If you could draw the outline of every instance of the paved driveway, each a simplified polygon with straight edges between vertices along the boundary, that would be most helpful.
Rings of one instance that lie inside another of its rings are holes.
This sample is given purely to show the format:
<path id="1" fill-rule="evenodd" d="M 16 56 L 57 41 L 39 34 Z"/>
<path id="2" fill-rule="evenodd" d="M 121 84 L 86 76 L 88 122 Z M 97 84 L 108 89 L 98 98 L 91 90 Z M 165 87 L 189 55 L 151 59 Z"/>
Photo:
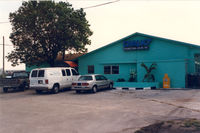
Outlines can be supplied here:
<path id="1" fill-rule="evenodd" d="M 37 95 L 32 89 L 24 92 L 0 93 L 0 133 L 123 133 L 132 133 L 139 128 L 153 123 L 157 121 L 174 119 L 189 118 L 200 118 L 200 90 L 146 90 L 128 91 L 112 90 L 102 91 L 95 94 L 84 93 L 82 94 L 77 94 L 73 91 L 66 91 L 55 95 L 49 94 L 45 94 Z"/>

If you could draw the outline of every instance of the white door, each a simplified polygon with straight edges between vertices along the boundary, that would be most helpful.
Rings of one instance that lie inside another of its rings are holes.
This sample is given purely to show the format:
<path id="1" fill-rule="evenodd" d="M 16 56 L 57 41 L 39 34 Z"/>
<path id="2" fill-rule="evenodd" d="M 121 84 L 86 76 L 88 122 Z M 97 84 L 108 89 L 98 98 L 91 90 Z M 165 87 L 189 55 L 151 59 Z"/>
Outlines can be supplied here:
<path id="1" fill-rule="evenodd" d="M 104 88 L 105 85 L 103 79 L 102 81 L 102 77 L 100 75 L 97 75 L 95 76 L 96 80 L 97 88 L 99 89 Z"/>
<path id="2" fill-rule="evenodd" d="M 67 82 L 67 78 L 65 69 L 62 69 L 61 72 L 62 74 L 60 78 L 61 78 L 60 85 L 61 88 L 67 88 L 68 87 Z"/>
<path id="3" fill-rule="evenodd" d="M 74 81 L 78 80 L 79 74 L 76 70 L 72 69 L 71 68 L 72 76 L 72 81 Z"/>
<path id="4" fill-rule="evenodd" d="M 70 70 L 71 69 L 65 69 L 66 75 L 66 83 L 67 87 L 71 87 L 72 81 L 72 74 Z"/>

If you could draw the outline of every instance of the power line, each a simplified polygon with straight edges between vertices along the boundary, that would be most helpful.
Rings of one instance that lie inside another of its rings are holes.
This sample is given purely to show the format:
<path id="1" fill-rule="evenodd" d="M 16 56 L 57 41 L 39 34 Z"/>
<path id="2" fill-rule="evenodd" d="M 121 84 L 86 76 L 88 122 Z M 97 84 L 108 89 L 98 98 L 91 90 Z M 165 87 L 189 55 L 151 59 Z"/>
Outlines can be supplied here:
<path id="1" fill-rule="evenodd" d="M 116 3 L 114 2 L 119 2 L 121 0 L 116 0 L 114 1 L 108 2 L 96 5 L 83 8 L 83 9 L 87 9 L 96 7 L 103 6 L 109 4 Z"/>

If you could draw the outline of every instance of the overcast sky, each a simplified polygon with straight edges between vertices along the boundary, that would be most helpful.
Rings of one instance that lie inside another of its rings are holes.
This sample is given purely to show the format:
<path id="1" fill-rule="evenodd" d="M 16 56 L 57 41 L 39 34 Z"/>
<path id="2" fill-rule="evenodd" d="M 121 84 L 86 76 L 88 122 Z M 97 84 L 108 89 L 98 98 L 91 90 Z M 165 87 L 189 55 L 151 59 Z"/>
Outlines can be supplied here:
<path id="1" fill-rule="evenodd" d="M 120 0 L 120 1 L 110 4 L 93 8 L 85 9 L 87 19 L 90 23 L 93 34 L 90 38 L 92 43 L 88 48 L 89 52 L 90 51 L 108 44 L 112 42 L 134 33 L 139 32 L 160 37 L 191 43 L 198 45 L 200 45 L 200 1 L 196 0 Z M 14 12 L 21 6 L 22 0 L 0 0 L 0 44 L 4 43 L 2 37 L 5 36 L 5 44 L 11 45 L 11 42 L 9 40 L 9 35 L 11 32 L 11 27 L 9 23 L 1 23 L 4 22 L 9 22 L 8 17 L 10 12 Z M 66 0 L 73 5 L 74 8 L 82 8 L 108 2 L 115 1 L 116 0 Z M 6 63 L 6 69 L 24 69 L 24 64 L 14 68 L 10 67 L 10 63 Z M 0 45 L 0 69 L 3 65 L 2 60 L 2 45 Z M 12 46 L 7 46 L 6 47 L 6 54 L 12 50 Z"/>

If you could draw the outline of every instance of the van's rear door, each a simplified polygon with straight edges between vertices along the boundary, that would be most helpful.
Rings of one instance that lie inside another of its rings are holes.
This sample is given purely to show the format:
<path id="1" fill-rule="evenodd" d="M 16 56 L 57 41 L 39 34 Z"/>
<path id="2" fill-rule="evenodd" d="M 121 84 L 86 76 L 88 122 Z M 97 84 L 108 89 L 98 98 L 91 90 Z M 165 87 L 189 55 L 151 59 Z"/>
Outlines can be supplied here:
<path id="1" fill-rule="evenodd" d="M 30 80 L 30 88 L 32 86 L 36 86 L 38 84 L 38 80 L 37 76 L 38 74 L 38 70 L 32 70 L 32 72 L 31 72 L 29 80 Z"/>
<path id="2" fill-rule="evenodd" d="M 45 84 L 44 82 L 46 82 L 44 80 L 45 70 L 32 70 L 31 74 L 29 80 L 30 78 L 30 86 L 39 86 Z"/>

